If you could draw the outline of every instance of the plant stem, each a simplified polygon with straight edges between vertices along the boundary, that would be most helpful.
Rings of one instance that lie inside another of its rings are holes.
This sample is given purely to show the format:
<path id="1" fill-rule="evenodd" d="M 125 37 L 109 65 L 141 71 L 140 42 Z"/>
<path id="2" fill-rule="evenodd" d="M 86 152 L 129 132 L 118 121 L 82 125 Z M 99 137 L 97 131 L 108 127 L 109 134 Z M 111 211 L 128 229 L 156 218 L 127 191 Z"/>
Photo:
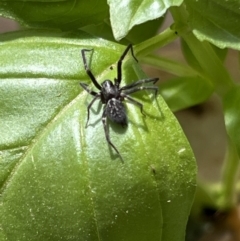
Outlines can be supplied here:
<path id="1" fill-rule="evenodd" d="M 219 203 L 222 208 L 230 208 L 236 204 L 236 182 L 237 176 L 239 172 L 239 166 L 240 164 L 238 155 L 237 150 L 235 145 L 231 140 L 229 136 L 228 141 L 228 148 L 226 156 L 225 162 L 222 169 L 222 194 Z"/>
<path id="2" fill-rule="evenodd" d="M 219 58 L 213 49 L 210 43 L 206 42 L 207 41 L 202 42 L 197 39 L 194 35 L 190 26 L 188 22 L 188 14 L 183 4 L 182 6 L 178 7 L 171 8 L 171 12 L 175 21 L 175 28 L 178 33 L 180 37 L 182 37 L 188 46 L 201 68 L 206 78 L 210 80 L 215 87 L 217 93 L 221 96 L 223 96 L 229 91 L 233 84 L 233 82 L 228 72 Z"/>
<path id="3" fill-rule="evenodd" d="M 159 34 L 135 46 L 134 50 L 137 57 L 143 57 L 151 53 L 155 50 L 168 44 L 175 40 L 178 37 L 174 30 L 170 29 L 172 28 L 168 28 Z"/>
<path id="4" fill-rule="evenodd" d="M 141 63 L 150 65 L 177 76 L 196 76 L 197 74 L 197 72 L 195 70 L 188 66 L 182 63 L 163 57 L 154 55 L 150 55 L 143 58 L 141 58 Z"/>

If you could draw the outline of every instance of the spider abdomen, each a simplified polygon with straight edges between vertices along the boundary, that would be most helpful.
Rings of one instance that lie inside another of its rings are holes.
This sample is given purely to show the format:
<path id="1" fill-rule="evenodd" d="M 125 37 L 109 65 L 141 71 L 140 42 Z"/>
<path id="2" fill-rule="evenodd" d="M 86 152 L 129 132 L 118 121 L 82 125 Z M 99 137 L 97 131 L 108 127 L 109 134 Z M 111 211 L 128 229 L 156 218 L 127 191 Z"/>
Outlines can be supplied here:
<path id="1" fill-rule="evenodd" d="M 124 106 L 122 102 L 119 100 L 115 98 L 111 98 L 107 103 L 105 109 L 107 117 L 114 122 L 115 122 L 122 125 L 122 126 L 126 126 L 127 124 L 127 120 L 126 111 Z"/>

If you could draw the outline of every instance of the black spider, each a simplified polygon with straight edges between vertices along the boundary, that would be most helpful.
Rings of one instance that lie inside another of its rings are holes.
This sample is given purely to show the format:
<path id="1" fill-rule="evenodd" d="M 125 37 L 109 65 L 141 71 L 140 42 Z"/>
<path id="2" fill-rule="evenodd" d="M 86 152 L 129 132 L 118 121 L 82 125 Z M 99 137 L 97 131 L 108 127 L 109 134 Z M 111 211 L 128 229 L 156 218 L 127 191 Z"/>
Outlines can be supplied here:
<path id="1" fill-rule="evenodd" d="M 117 153 L 121 157 L 120 153 L 110 139 L 106 121 L 107 121 L 107 117 L 111 120 L 123 126 L 127 126 L 127 117 L 125 109 L 123 102 L 125 98 L 140 108 L 142 114 L 144 115 L 143 110 L 143 105 L 139 102 L 130 97 L 129 94 L 142 90 L 149 89 L 155 91 L 155 95 L 157 94 L 158 88 L 157 86 L 141 86 L 142 84 L 151 82 L 156 83 L 158 80 L 158 78 L 152 78 L 139 80 L 125 86 L 121 87 L 120 86 L 122 78 L 122 62 L 130 49 L 133 57 L 137 62 L 137 60 L 133 53 L 133 49 L 131 43 L 125 50 L 121 56 L 117 63 L 117 78 L 114 78 L 114 82 L 108 79 L 103 81 L 100 85 L 89 68 L 86 61 L 85 52 L 93 50 L 91 49 L 82 49 L 81 52 L 84 65 L 86 72 L 95 86 L 99 91 L 99 92 L 92 91 L 86 83 L 80 83 L 81 87 L 94 97 L 90 103 L 87 108 L 87 117 L 86 126 L 87 128 L 90 113 L 90 109 L 94 102 L 99 98 L 104 106 L 102 117 L 102 122 L 104 127 L 105 135 L 106 139 L 108 143 Z"/>

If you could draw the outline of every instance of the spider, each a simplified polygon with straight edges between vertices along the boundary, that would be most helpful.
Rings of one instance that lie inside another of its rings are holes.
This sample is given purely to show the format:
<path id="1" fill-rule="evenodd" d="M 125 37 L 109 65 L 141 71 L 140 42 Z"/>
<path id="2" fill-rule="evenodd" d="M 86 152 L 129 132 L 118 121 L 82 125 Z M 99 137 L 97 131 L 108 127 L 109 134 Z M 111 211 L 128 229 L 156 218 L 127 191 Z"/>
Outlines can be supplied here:
<path id="1" fill-rule="evenodd" d="M 134 104 L 139 107 L 142 114 L 145 115 L 143 112 L 143 105 L 128 95 L 141 90 L 153 90 L 156 96 L 158 91 L 158 87 L 153 85 L 149 86 L 144 86 L 141 84 L 153 82 L 151 83 L 155 84 L 158 80 L 158 78 L 153 78 L 138 80 L 130 84 L 120 87 L 122 79 L 122 63 L 128 52 L 130 51 L 134 59 L 138 62 L 133 52 L 133 48 L 131 44 L 127 46 L 127 47 L 123 53 L 120 57 L 117 63 L 117 77 L 112 81 L 108 79 L 99 84 L 96 79 L 89 67 L 86 60 L 85 52 L 94 51 L 91 49 L 81 49 L 82 58 L 85 70 L 94 85 L 99 91 L 97 92 L 90 89 L 88 84 L 80 83 L 80 85 L 85 91 L 94 96 L 92 100 L 89 104 L 87 108 L 87 119 L 85 128 L 87 128 L 90 114 L 90 110 L 94 102 L 98 99 L 101 101 L 104 106 L 103 110 L 102 119 L 106 140 L 111 147 L 115 150 L 122 160 L 122 158 L 118 150 L 112 142 L 111 142 L 107 125 L 107 118 L 114 122 L 119 124 L 123 126 L 127 126 L 127 117 L 126 113 L 125 108 L 122 102 L 126 99 Z"/>

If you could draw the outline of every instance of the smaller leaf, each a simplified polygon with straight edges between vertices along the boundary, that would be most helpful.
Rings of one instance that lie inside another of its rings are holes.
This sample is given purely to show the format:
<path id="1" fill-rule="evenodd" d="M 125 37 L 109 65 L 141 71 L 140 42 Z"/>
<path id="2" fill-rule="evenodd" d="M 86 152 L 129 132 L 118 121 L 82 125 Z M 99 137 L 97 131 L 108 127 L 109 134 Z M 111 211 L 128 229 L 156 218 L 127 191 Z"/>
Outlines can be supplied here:
<path id="1" fill-rule="evenodd" d="M 132 28 L 137 25 L 144 23 L 150 20 L 156 19 L 161 17 L 165 14 L 169 7 L 174 6 L 178 6 L 184 1 L 180 0 L 170 0 L 172 1 L 164 0 L 143 0 L 145 1 L 137 0 L 129 0 L 125 1 L 119 0 L 107 0 L 110 8 L 110 18 L 114 36 L 117 41 L 125 37 Z M 145 35 L 145 32 L 141 34 Z"/>

